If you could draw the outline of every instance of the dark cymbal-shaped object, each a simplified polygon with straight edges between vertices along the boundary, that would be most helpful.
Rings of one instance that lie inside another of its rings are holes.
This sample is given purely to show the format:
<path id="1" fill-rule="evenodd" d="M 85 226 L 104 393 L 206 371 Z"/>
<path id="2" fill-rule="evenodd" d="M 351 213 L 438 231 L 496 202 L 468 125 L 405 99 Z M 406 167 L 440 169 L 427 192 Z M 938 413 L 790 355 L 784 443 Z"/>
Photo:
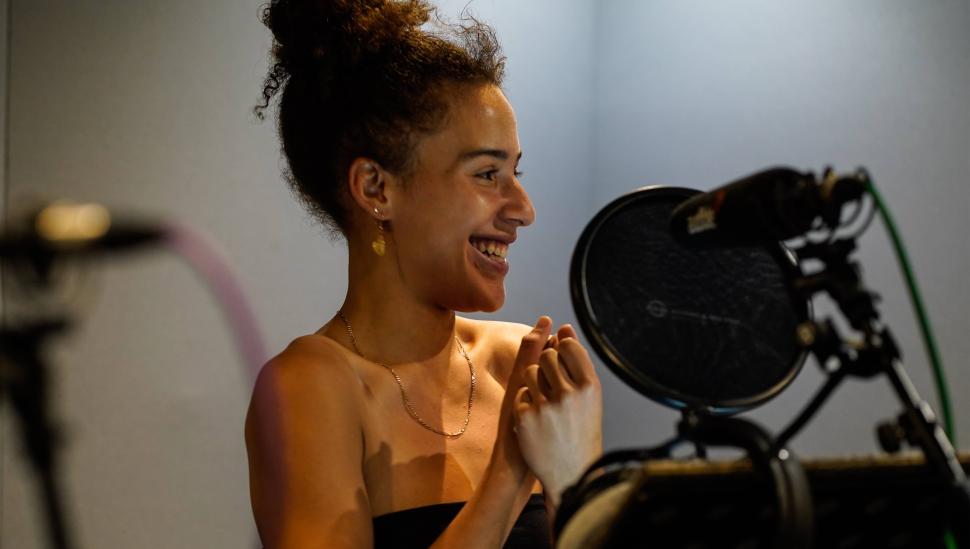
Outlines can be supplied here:
<path id="1" fill-rule="evenodd" d="M 781 243 L 706 250 L 689 249 L 679 244 L 669 232 L 670 216 L 675 207 L 700 191 L 691 189 L 655 186 L 638 189 L 613 201 L 599 212 L 583 231 L 573 255 L 570 277 L 573 304 L 583 330 L 606 365 L 626 383 L 649 398 L 676 409 L 688 408 L 707 413 L 729 414 L 757 406 L 781 392 L 798 374 L 806 355 L 796 340 L 796 327 L 811 317 L 810 302 L 792 295 L 785 280 L 798 268 L 791 254 Z"/>

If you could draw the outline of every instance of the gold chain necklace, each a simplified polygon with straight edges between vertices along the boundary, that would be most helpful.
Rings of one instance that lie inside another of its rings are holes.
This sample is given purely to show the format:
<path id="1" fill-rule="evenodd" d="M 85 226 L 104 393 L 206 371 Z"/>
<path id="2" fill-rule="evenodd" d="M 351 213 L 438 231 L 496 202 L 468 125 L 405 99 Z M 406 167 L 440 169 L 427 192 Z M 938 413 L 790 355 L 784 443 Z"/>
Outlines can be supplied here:
<path id="1" fill-rule="evenodd" d="M 458 431 L 451 433 L 436 429 L 419 417 L 408 396 L 404 385 L 399 375 L 388 365 L 378 362 L 378 364 L 386 369 L 391 373 L 399 387 L 404 405 L 409 415 L 424 428 L 442 436 L 453 438 L 459 438 L 466 430 L 470 420 L 476 385 L 476 374 L 471 360 L 464 348 L 462 343 L 456 334 L 455 339 L 462 355 L 468 364 L 470 373 L 470 387 L 466 415 L 463 425 Z M 338 309 L 337 314 L 345 326 L 355 351 L 360 357 L 365 358 L 359 348 L 356 338 L 349 321 L 342 311 Z"/>

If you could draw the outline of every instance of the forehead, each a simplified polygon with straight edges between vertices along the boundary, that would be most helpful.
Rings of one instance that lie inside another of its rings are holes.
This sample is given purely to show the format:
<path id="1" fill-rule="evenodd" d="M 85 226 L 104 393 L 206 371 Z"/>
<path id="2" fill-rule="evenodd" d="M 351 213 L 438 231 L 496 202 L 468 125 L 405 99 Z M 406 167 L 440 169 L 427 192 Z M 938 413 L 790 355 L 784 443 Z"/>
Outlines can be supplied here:
<path id="1" fill-rule="evenodd" d="M 506 151 L 512 159 L 520 153 L 515 116 L 512 107 L 500 89 L 493 85 L 458 88 L 451 92 L 447 116 L 442 127 L 419 141 L 416 150 L 420 165 L 439 167 L 452 165 L 460 160 L 464 152 L 485 149 Z"/>

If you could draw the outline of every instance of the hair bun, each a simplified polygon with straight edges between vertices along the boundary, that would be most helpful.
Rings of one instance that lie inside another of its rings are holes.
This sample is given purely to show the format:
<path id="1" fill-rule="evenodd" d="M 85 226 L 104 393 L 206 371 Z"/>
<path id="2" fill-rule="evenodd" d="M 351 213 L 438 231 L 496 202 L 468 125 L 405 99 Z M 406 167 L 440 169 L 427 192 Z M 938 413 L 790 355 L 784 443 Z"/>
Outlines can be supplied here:
<path id="1" fill-rule="evenodd" d="M 443 126 L 450 106 L 451 85 L 501 85 L 505 64 L 493 29 L 465 14 L 458 25 L 436 20 L 434 29 L 424 28 L 434 12 L 427 0 L 274 0 L 262 10 L 262 21 L 273 32 L 272 63 L 263 82 L 262 101 L 253 108 L 259 120 L 279 94 L 277 116 L 279 136 L 287 163 L 283 176 L 309 211 L 335 234 L 349 235 L 356 217 L 346 183 L 349 166 L 356 158 L 367 157 L 377 162 L 386 170 L 407 179 L 415 166 L 417 138 Z"/>
<path id="2" fill-rule="evenodd" d="M 425 0 L 273 0 L 263 11 L 263 22 L 272 31 L 275 42 L 273 52 L 277 62 L 292 76 L 313 70 L 322 63 L 330 66 L 353 65 L 364 55 L 383 51 L 401 41 L 403 35 L 416 29 L 429 20 L 432 9 Z"/>

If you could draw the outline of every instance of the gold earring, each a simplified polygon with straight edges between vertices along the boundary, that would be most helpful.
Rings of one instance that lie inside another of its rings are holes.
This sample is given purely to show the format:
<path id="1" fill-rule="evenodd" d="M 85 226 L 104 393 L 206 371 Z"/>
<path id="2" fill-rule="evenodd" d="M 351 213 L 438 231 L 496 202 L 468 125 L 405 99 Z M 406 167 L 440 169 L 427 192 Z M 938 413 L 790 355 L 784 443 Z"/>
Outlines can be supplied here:
<path id="1" fill-rule="evenodd" d="M 376 222 L 378 229 L 378 234 L 376 238 L 372 243 L 372 248 L 375 254 L 380 257 L 384 256 L 386 252 L 386 243 L 384 235 L 383 222 L 377 218 Z"/>

